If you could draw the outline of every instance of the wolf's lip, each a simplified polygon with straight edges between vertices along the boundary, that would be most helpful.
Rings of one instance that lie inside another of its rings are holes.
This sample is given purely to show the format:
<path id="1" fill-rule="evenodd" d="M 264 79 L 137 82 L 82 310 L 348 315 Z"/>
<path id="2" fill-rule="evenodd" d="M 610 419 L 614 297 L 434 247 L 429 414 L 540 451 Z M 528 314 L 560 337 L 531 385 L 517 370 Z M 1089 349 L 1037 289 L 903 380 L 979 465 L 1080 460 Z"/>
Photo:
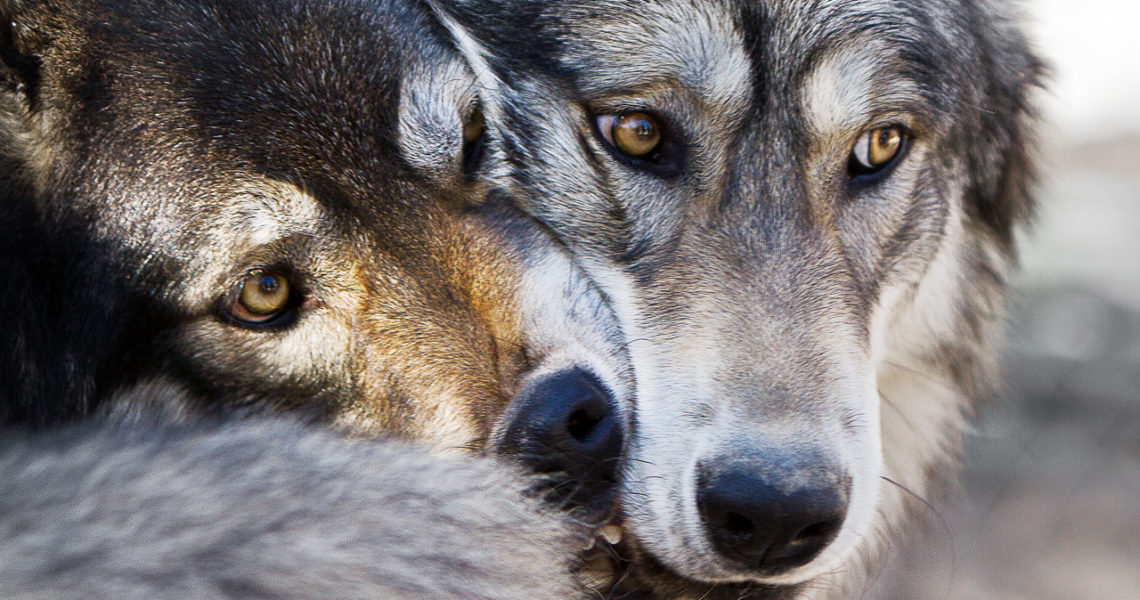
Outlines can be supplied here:
<path id="1" fill-rule="evenodd" d="M 595 548 L 600 540 L 610 546 L 614 546 L 620 543 L 624 536 L 624 530 L 620 523 L 611 520 L 595 529 L 583 550 L 589 551 Z"/>
<path id="2" fill-rule="evenodd" d="M 614 546 L 610 541 L 616 532 L 620 537 L 621 527 L 616 525 L 608 524 L 597 529 L 591 537 L 588 547 L 583 551 L 581 563 L 576 575 L 581 585 L 601 597 L 610 598 L 610 592 L 621 578 L 623 571 L 622 563 Z"/>
<path id="3" fill-rule="evenodd" d="M 623 571 L 623 563 L 615 547 L 626 537 L 622 522 L 620 510 L 615 506 L 614 510 L 604 522 L 593 530 L 582 551 L 580 566 L 576 573 L 580 583 L 587 589 L 591 590 L 601 597 L 610 597 L 609 592 L 620 578 Z"/>
<path id="4" fill-rule="evenodd" d="M 602 525 L 593 530 L 591 538 L 581 556 L 581 562 L 577 575 L 581 584 L 601 598 L 621 598 L 625 600 L 664 600 L 671 598 L 690 600 L 715 598 L 761 600 L 786 597 L 780 588 L 760 585 L 741 586 L 734 584 L 717 585 L 690 579 L 676 573 L 640 548 L 637 537 L 625 527 L 619 512 Z"/>
<path id="5" fill-rule="evenodd" d="M 624 531 L 620 525 L 614 524 L 608 524 L 599 529 L 598 532 L 605 541 L 611 545 L 619 544 L 622 539 Z"/>

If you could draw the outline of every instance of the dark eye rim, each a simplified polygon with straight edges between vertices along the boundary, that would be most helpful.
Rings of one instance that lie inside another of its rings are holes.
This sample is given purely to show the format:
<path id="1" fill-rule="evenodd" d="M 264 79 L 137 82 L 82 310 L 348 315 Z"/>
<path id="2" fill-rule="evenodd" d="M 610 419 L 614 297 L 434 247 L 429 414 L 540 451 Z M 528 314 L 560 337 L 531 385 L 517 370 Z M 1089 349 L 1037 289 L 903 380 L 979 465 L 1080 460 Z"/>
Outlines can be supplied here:
<path id="1" fill-rule="evenodd" d="M 684 146 L 666 118 L 650 110 L 642 109 L 628 109 L 614 112 L 597 112 L 590 115 L 590 127 L 595 137 L 607 152 L 617 160 L 630 167 L 650 174 L 662 179 L 672 179 L 680 174 L 684 156 Z M 632 113 L 644 113 L 655 118 L 661 134 L 661 140 L 654 152 L 649 157 L 635 157 L 624 153 L 607 140 L 599 125 L 599 120 L 604 116 L 613 116 L 618 117 Z"/>
<path id="2" fill-rule="evenodd" d="M 253 331 L 269 331 L 286 329 L 296 323 L 300 315 L 300 310 L 305 298 L 305 293 L 293 271 L 283 267 L 260 267 L 244 271 L 242 276 L 238 277 L 228 293 L 219 302 L 218 313 L 222 320 L 230 325 Z M 253 277 L 260 277 L 266 275 L 278 275 L 288 281 L 290 287 L 289 298 L 282 309 L 265 320 L 253 321 L 243 318 L 234 312 L 235 307 L 239 305 L 242 290 L 246 282 Z"/>
<path id="3" fill-rule="evenodd" d="M 905 158 L 909 153 L 913 135 L 911 129 L 899 124 L 889 124 L 862 131 L 861 136 L 874 129 L 898 128 L 901 136 L 900 147 L 890 161 L 880 167 L 865 167 L 854 155 L 854 149 L 849 153 L 846 168 L 849 181 L 849 187 L 855 192 L 875 186 L 887 178 Z"/>

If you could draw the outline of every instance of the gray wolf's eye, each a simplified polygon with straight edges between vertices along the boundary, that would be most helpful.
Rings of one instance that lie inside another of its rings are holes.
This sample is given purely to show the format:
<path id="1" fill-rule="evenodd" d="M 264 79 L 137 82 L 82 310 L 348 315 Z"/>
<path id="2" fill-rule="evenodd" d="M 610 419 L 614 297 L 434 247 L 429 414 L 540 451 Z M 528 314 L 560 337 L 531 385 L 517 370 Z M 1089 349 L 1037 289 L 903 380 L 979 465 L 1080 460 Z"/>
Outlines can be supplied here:
<path id="1" fill-rule="evenodd" d="M 268 326 L 276 324 L 286 315 L 292 312 L 297 305 L 295 289 L 287 277 L 279 272 L 255 271 L 248 276 L 232 298 L 223 309 L 224 316 L 234 324 L 246 326 Z"/>
<path id="2" fill-rule="evenodd" d="M 676 135 L 671 135 L 659 116 L 643 111 L 630 111 L 616 114 L 603 114 L 595 117 L 594 123 L 597 135 L 601 138 L 607 150 L 620 161 L 630 166 L 664 178 L 672 177 L 679 172 L 683 155 L 683 144 L 678 140 Z"/>
<path id="3" fill-rule="evenodd" d="M 602 115 L 597 118 L 598 129 L 604 140 L 618 151 L 630 157 L 639 158 L 646 158 L 656 151 L 660 145 L 662 137 L 661 130 L 656 118 L 646 112 L 631 112 L 618 115 Z"/>
<path id="4" fill-rule="evenodd" d="M 864 179 L 866 183 L 872 182 L 867 178 L 874 178 L 882 175 L 897 162 L 904 152 L 909 136 L 908 132 L 900 126 L 887 126 L 873 129 L 863 133 L 855 143 L 850 156 L 848 166 L 849 174 L 858 179 Z"/>

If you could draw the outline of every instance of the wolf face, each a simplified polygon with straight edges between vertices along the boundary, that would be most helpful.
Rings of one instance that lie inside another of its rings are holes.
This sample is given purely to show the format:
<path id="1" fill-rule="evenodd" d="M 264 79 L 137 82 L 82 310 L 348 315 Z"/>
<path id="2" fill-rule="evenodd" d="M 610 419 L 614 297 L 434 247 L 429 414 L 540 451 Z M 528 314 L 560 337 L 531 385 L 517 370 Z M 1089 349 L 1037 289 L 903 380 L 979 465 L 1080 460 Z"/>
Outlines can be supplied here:
<path id="1" fill-rule="evenodd" d="M 617 554 L 636 557 L 618 590 L 649 590 L 672 597 L 728 598 L 842 594 L 860 559 L 871 559 L 881 541 L 912 515 L 918 499 L 934 493 L 959 447 L 964 411 L 987 393 L 993 374 L 991 343 L 1012 247 L 1012 230 L 1028 213 L 1027 97 L 1040 69 L 1001 2 L 784 2 L 472 2 L 436 2 L 438 12 L 473 65 L 485 97 L 496 182 L 576 253 L 581 265 L 607 294 L 626 332 L 638 387 L 637 429 L 625 481 L 624 526 L 631 535 Z"/>
<path id="2" fill-rule="evenodd" d="M 631 386 L 626 374 L 620 330 L 593 288 L 559 246 L 521 212 L 490 200 L 472 179 L 480 145 L 472 76 L 414 4 L 398 2 L 275 2 L 62 0 L 0 3 L 2 195 L 11 234 L 2 270 L 15 292 L 5 300 L 5 393 L 0 419 L 46 425 L 101 410 L 128 415 L 160 388 L 172 409 L 189 413 L 209 406 L 298 408 L 358 431 L 388 433 L 445 447 L 512 454 L 546 474 L 563 497 L 586 498 L 611 486 L 621 450 Z"/>

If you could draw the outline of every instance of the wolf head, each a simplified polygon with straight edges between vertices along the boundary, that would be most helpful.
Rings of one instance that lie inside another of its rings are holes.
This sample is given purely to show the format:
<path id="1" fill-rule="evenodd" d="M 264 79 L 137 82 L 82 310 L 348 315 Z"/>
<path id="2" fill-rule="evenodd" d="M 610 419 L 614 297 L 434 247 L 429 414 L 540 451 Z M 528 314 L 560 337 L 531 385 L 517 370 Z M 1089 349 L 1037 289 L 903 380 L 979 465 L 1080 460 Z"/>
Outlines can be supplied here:
<path id="1" fill-rule="evenodd" d="M 178 412 L 213 406 L 298 408 L 362 432 L 383 432 L 446 447 L 509 453 L 558 482 L 563 497 L 610 487 L 621 449 L 630 393 L 619 329 L 595 290 L 556 242 L 519 211 L 490 200 L 470 175 L 478 167 L 480 136 L 472 75 L 413 2 L 274 2 L 53 0 L 0 3 L 0 139 L 6 251 L 1 269 L 13 293 L 3 300 L 5 338 L 3 420 L 49 424 L 101 410 L 129 412 L 160 388 Z"/>
<path id="2" fill-rule="evenodd" d="M 456 1 L 435 4 L 479 78 L 490 126 L 495 181 L 575 252 L 583 268 L 603 288 L 625 328 L 638 387 L 637 429 L 625 482 L 624 525 L 633 538 L 624 550 L 638 557 L 621 585 L 685 597 L 727 598 L 834 593 L 924 497 L 933 493 L 959 446 L 964 410 L 989 392 L 995 320 L 1012 252 L 1012 230 L 1029 213 L 1028 95 L 1040 69 L 1001 2 L 723 1 L 616 2 Z"/>

